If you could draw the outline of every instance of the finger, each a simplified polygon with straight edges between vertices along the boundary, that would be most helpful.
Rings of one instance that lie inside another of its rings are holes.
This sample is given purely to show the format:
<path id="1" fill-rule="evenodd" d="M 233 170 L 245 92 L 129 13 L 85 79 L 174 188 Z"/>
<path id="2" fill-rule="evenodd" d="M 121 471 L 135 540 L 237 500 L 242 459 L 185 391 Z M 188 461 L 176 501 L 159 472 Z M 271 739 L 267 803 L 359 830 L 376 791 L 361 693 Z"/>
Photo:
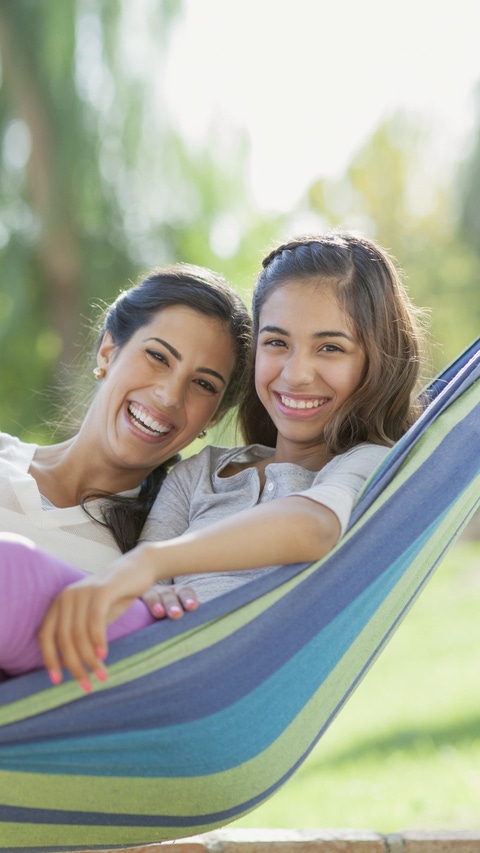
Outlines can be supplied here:
<path id="1" fill-rule="evenodd" d="M 165 611 L 167 618 L 175 620 L 182 618 L 184 611 L 183 607 L 175 591 L 175 587 L 168 587 L 165 592 L 161 591 L 158 592 L 159 600 Z"/>
<path id="2" fill-rule="evenodd" d="M 60 598 L 59 605 L 59 615 L 56 634 L 56 643 L 64 665 L 86 693 L 92 690 L 88 666 L 93 670 L 96 665 L 96 657 L 92 652 L 86 633 L 86 628 L 88 621 L 88 602 L 78 595 L 74 597 L 65 591 Z"/>
<path id="3" fill-rule="evenodd" d="M 55 685 L 59 684 L 62 680 L 62 667 L 55 640 L 58 614 L 58 599 L 55 599 L 48 609 L 37 636 L 44 664 L 48 672 L 51 682 Z"/>
<path id="4" fill-rule="evenodd" d="M 191 611 L 197 608 L 199 603 L 194 589 L 188 586 L 175 586 L 174 588 L 177 595 L 185 611 Z"/>
<path id="5" fill-rule="evenodd" d="M 91 685 L 89 670 L 93 671 L 99 680 L 104 681 L 106 677 L 106 670 L 101 660 L 106 652 L 106 642 L 102 630 L 101 603 L 94 595 L 91 589 L 80 590 L 73 587 L 62 592 L 59 603 L 59 617 L 57 622 L 56 641 L 63 663 L 84 690 L 90 693 Z"/>
<path id="6" fill-rule="evenodd" d="M 143 594 L 142 598 L 151 613 L 155 618 L 160 619 L 165 618 L 167 614 L 160 595 L 156 588 L 152 587 Z"/>

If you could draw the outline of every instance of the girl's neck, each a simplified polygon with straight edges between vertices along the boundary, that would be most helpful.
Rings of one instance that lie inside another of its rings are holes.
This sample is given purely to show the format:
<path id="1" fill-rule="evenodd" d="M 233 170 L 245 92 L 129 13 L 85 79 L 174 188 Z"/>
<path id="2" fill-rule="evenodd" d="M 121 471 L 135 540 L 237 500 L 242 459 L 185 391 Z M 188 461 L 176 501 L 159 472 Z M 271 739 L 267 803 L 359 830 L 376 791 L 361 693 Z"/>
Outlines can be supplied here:
<path id="1" fill-rule="evenodd" d="M 317 444 L 312 446 L 286 441 L 279 435 L 273 458 L 269 461 L 277 463 L 289 463 L 298 465 L 309 471 L 318 471 L 322 468 L 333 458 L 333 454 L 329 452 L 325 443 Z"/>

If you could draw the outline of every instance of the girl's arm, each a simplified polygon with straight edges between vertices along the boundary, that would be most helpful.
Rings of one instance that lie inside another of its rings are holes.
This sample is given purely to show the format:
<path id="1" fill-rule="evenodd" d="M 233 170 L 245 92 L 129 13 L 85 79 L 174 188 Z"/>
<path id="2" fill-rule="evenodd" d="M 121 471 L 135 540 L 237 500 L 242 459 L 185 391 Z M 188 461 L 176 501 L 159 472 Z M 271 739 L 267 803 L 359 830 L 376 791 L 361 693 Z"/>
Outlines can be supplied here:
<path id="1" fill-rule="evenodd" d="M 39 633 L 39 639 L 46 668 L 61 678 L 61 661 L 78 681 L 89 682 L 87 667 L 94 672 L 105 673 L 102 662 L 107 653 L 106 627 L 118 617 L 155 582 L 180 575 L 245 570 L 271 565 L 313 561 L 326 555 L 339 539 L 340 525 L 334 512 L 310 498 L 295 495 L 259 505 L 197 531 L 188 532 L 177 538 L 161 542 L 145 542 L 116 560 L 104 571 L 67 587 L 50 606 Z"/>

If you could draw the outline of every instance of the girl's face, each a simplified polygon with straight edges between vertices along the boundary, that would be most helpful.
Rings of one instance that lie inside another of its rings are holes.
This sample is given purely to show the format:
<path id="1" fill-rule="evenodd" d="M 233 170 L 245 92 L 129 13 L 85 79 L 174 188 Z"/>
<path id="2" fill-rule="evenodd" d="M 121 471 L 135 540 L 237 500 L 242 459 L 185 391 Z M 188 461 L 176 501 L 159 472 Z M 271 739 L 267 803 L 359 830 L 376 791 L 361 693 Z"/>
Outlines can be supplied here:
<path id="1" fill-rule="evenodd" d="M 278 431 L 277 451 L 282 450 L 285 457 L 305 454 L 323 442 L 324 427 L 333 415 L 359 386 L 366 366 L 366 355 L 356 336 L 351 320 L 338 303 L 331 288 L 326 285 L 293 280 L 280 286 L 270 294 L 260 312 L 255 371 L 257 393 Z"/>
<path id="2" fill-rule="evenodd" d="M 133 485 L 140 482 L 148 472 L 192 442 L 215 415 L 231 377 L 235 362 L 234 346 L 229 330 L 220 322 L 185 306 L 178 305 L 165 308 L 148 324 L 140 328 L 121 349 L 116 349 L 108 332 L 98 352 L 97 364 L 106 370 L 91 409 L 96 428 L 96 437 L 109 464 L 128 473 Z"/>

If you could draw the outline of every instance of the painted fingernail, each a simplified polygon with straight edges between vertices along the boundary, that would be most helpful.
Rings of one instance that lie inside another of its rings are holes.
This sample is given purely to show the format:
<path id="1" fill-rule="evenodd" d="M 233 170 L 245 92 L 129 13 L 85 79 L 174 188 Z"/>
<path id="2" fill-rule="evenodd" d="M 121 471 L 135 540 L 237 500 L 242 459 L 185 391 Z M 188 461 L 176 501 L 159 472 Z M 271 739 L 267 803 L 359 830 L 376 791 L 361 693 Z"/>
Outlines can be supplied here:
<path id="1" fill-rule="evenodd" d="M 191 599 L 189 598 L 190 599 L 185 599 L 185 603 L 184 601 L 185 606 L 187 609 L 191 609 L 195 607 L 197 603 L 195 599 Z"/>
<path id="2" fill-rule="evenodd" d="M 84 680 L 79 680 L 79 684 L 83 690 L 87 693 L 91 693 L 92 687 L 90 681 L 86 679 L 82 679 Z"/>
<path id="3" fill-rule="evenodd" d="M 152 610 L 154 615 L 157 616 L 164 616 L 166 612 L 165 609 L 162 604 L 158 603 L 157 603 L 153 605 Z"/>
<path id="4" fill-rule="evenodd" d="M 96 656 L 101 660 L 105 660 L 106 656 L 106 651 L 104 647 L 98 646 L 100 647 L 96 647 L 95 652 Z"/>
<path id="5" fill-rule="evenodd" d="M 108 673 L 103 670 L 98 669 L 94 671 L 95 676 L 98 680 L 102 682 L 106 682 L 108 677 Z"/>
<path id="6" fill-rule="evenodd" d="M 181 615 L 183 611 L 182 612 L 182 608 L 177 605 L 172 605 L 168 608 L 168 612 L 171 617 L 175 618 Z"/>
<path id="7" fill-rule="evenodd" d="M 49 677 L 53 685 L 59 685 L 62 680 L 62 674 L 56 670 L 50 670 L 48 671 Z"/>

